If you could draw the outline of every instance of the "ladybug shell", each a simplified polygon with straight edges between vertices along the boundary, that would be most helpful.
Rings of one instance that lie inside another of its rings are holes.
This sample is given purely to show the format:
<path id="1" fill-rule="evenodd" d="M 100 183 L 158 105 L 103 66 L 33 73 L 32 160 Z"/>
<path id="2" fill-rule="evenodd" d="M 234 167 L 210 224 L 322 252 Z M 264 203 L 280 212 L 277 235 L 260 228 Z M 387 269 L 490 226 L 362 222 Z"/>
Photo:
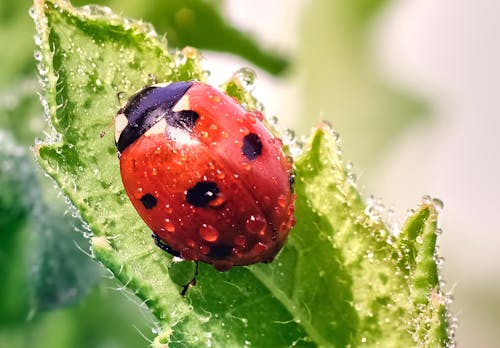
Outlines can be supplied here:
<path id="1" fill-rule="evenodd" d="M 263 124 L 261 113 L 247 111 L 233 99 L 208 85 L 192 81 L 147 87 L 130 98 L 126 106 L 120 110 L 115 119 L 116 131 L 116 142 L 119 153 L 121 175 L 125 189 L 132 203 L 144 221 L 161 240 L 184 259 L 206 262 L 223 272 L 231 267 L 272 261 L 283 245 L 295 221 L 294 215 L 293 172 L 291 162 L 283 153 L 281 140 L 273 137 Z"/>

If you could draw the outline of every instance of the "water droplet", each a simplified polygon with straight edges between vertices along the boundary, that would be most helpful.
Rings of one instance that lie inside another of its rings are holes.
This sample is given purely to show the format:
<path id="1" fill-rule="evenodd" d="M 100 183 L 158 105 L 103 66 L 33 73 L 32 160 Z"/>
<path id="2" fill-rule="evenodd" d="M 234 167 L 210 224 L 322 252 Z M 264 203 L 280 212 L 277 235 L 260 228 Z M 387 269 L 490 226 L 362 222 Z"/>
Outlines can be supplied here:
<path id="1" fill-rule="evenodd" d="M 236 248 L 232 248 L 232 250 L 231 251 L 234 256 L 238 258 L 242 257 L 243 254 L 242 251 Z"/>
<path id="2" fill-rule="evenodd" d="M 247 90 L 251 91 L 255 88 L 256 74 L 254 70 L 248 67 L 243 67 L 238 70 L 233 74 L 233 78 L 238 79 L 241 83 Z"/>
<path id="3" fill-rule="evenodd" d="M 282 194 L 278 197 L 277 202 L 279 206 L 279 207 L 284 208 L 286 206 L 287 198 L 285 195 Z"/>
<path id="4" fill-rule="evenodd" d="M 263 114 L 259 111 L 251 111 L 246 113 L 246 117 L 249 122 L 253 124 L 255 124 L 257 121 L 258 120 L 262 122 L 264 118 Z"/>
<path id="5" fill-rule="evenodd" d="M 168 218 L 166 218 L 165 221 L 164 227 L 166 231 L 171 233 L 175 232 L 176 229 L 174 223 Z"/>
<path id="6" fill-rule="evenodd" d="M 216 172 L 217 179 L 218 177 L 221 181 L 222 180 L 225 178 L 225 173 L 219 169 L 217 169 Z"/>
<path id="7" fill-rule="evenodd" d="M 419 244 L 423 244 L 424 239 L 423 238 L 422 236 L 417 236 L 416 238 L 416 242 Z"/>
<path id="8" fill-rule="evenodd" d="M 224 194 L 220 193 L 218 193 L 215 199 L 209 202 L 209 206 L 214 208 L 222 206 L 226 201 Z"/>
<path id="9" fill-rule="evenodd" d="M 240 134 L 244 136 L 249 134 L 250 133 L 248 128 L 244 127 L 241 127 L 239 130 L 240 133 L 242 133 Z"/>
<path id="10" fill-rule="evenodd" d="M 36 50 L 34 53 L 34 59 L 39 62 L 40 61 L 42 60 L 42 53 L 40 51 Z"/>
<path id="11" fill-rule="evenodd" d="M 276 116 L 272 116 L 268 118 L 268 121 L 270 125 L 276 128 L 278 125 L 279 121 L 277 117 Z"/>
<path id="12" fill-rule="evenodd" d="M 442 266 L 444 264 L 445 260 L 445 258 L 443 257 L 435 257 L 435 261 L 438 266 Z"/>
<path id="13" fill-rule="evenodd" d="M 283 146 L 283 141 L 279 138 L 271 138 L 268 142 L 272 145 L 277 149 L 281 150 Z"/>
<path id="14" fill-rule="evenodd" d="M 250 171 L 251 167 L 249 163 L 245 162 L 242 162 L 241 165 L 242 168 L 247 171 Z"/>
<path id="15" fill-rule="evenodd" d="M 199 229 L 199 233 L 201 238 L 208 242 L 214 242 L 218 239 L 219 235 L 219 231 L 214 227 L 210 225 L 204 224 L 202 224 Z"/>
<path id="16" fill-rule="evenodd" d="M 239 247 L 242 248 L 244 248 L 246 246 L 247 240 L 246 236 L 241 234 L 242 235 L 237 235 L 234 239 L 234 244 Z"/>
<path id="17" fill-rule="evenodd" d="M 47 65 L 40 62 L 41 63 L 37 64 L 37 70 L 39 74 L 39 75 L 43 77 L 43 76 L 47 75 L 48 71 L 49 71 L 49 67 Z"/>
<path id="18" fill-rule="evenodd" d="M 436 210 L 440 211 L 441 210 L 444 208 L 444 204 L 442 200 L 438 198 L 433 198 L 432 200 L 432 204 L 435 206 Z"/>
<path id="19" fill-rule="evenodd" d="M 265 244 L 261 242 L 257 242 L 252 249 L 252 252 L 259 253 L 261 253 L 267 250 L 268 248 L 269 247 Z"/>
<path id="20" fill-rule="evenodd" d="M 409 217 L 415 214 L 415 210 L 413 209 L 408 209 L 406 213 L 407 217 Z"/>
<path id="21" fill-rule="evenodd" d="M 284 140 L 287 144 L 294 143 L 296 139 L 296 135 L 294 130 L 290 129 L 285 129 L 283 132 L 283 138 Z"/>
<path id="22" fill-rule="evenodd" d="M 247 219 L 246 224 L 246 230 L 250 233 L 262 235 L 264 234 L 267 222 L 266 222 L 265 218 L 259 214 L 257 215 L 251 215 L 249 219 Z"/>
<path id="23" fill-rule="evenodd" d="M 35 35 L 34 37 L 34 41 L 37 46 L 41 46 L 42 42 L 42 41 L 39 35 Z"/>
<path id="24" fill-rule="evenodd" d="M 199 248 L 201 254 L 206 255 L 210 252 L 210 247 L 206 245 L 201 245 Z"/>
<path id="25" fill-rule="evenodd" d="M 134 193 L 134 197 L 137 199 L 138 199 L 142 198 L 143 194 L 143 189 L 141 188 L 137 188 Z"/>

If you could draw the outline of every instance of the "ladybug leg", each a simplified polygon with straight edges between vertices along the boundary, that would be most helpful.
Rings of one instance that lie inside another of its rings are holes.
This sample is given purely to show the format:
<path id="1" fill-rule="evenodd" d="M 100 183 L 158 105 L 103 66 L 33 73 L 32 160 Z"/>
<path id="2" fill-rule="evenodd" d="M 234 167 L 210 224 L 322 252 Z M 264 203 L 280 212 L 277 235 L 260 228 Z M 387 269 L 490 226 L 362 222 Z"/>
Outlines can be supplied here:
<path id="1" fill-rule="evenodd" d="M 174 250 L 169 246 L 163 242 L 162 241 L 157 235 L 153 233 L 152 236 L 153 239 L 156 245 L 161 249 L 165 251 L 175 257 L 181 257 L 179 252 L 178 252 Z"/>
<path id="2" fill-rule="evenodd" d="M 175 257 L 181 257 L 179 252 L 178 252 L 174 250 L 162 241 L 157 235 L 153 233 L 152 237 L 156 245 L 161 249 L 165 251 Z M 192 279 L 186 284 L 183 286 L 180 295 L 184 297 L 188 291 L 189 287 L 196 285 L 196 279 L 198 275 L 199 269 L 199 265 L 198 261 L 195 261 L 196 266 L 194 275 Z"/>
<path id="3" fill-rule="evenodd" d="M 195 261 L 196 266 L 195 271 L 195 273 L 191 281 L 182 287 L 182 289 L 180 293 L 180 295 L 184 297 L 186 294 L 189 288 L 189 287 L 197 285 L 196 284 L 196 279 L 198 275 L 199 267 L 199 262 L 197 261 Z"/>

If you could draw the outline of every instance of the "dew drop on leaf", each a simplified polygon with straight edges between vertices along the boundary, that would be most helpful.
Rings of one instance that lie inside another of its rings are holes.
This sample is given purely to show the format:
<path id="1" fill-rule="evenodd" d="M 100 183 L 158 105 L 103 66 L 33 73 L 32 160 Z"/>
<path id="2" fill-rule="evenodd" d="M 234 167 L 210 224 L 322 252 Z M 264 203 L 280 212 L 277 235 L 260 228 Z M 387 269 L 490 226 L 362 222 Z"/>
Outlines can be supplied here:
<path id="1" fill-rule="evenodd" d="M 248 67 L 243 67 L 238 70 L 233 74 L 233 78 L 237 79 L 241 84 L 243 87 L 249 91 L 252 91 L 255 87 L 256 78 L 256 74 L 254 70 Z"/>

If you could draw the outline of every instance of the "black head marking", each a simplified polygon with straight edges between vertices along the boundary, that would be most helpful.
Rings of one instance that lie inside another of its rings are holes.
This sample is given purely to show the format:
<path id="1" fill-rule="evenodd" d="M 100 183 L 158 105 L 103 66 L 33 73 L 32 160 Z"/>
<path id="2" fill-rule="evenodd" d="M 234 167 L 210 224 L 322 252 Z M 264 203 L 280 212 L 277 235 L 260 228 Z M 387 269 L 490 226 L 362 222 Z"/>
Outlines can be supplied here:
<path id="1" fill-rule="evenodd" d="M 288 179 L 291 193 L 294 193 L 295 176 L 295 171 L 292 170 L 290 174 Z"/>
<path id="2" fill-rule="evenodd" d="M 186 129 L 187 130 L 192 130 L 194 127 L 200 115 L 196 112 L 191 110 L 183 110 L 176 112 L 171 112 L 166 115 L 166 120 L 167 124 L 173 127 Z"/>
<path id="3" fill-rule="evenodd" d="M 215 200 L 220 191 L 216 183 L 208 181 L 200 181 L 193 187 L 186 191 L 186 201 L 191 204 L 197 207 L 206 207 L 211 201 Z"/>
<path id="4" fill-rule="evenodd" d="M 119 152 L 122 152 L 125 148 L 131 144 L 162 118 L 169 114 L 175 105 L 193 84 L 193 81 L 186 82 L 175 82 L 163 87 L 159 86 L 154 86 L 146 87 L 130 98 L 126 106 L 117 113 L 124 114 L 127 119 L 128 123 L 121 133 L 116 145 Z"/>
<path id="5" fill-rule="evenodd" d="M 151 209 L 156 206 L 157 202 L 157 199 L 152 195 L 148 193 L 139 198 L 145 208 L 147 209 Z"/>
<path id="6" fill-rule="evenodd" d="M 223 244 L 219 244 L 211 247 L 209 252 L 207 256 L 217 260 L 221 260 L 225 259 L 230 255 L 232 251 L 232 247 L 228 245 Z"/>
<path id="7" fill-rule="evenodd" d="M 261 141 L 258 135 L 254 133 L 248 133 L 243 139 L 243 143 L 242 150 L 244 155 L 247 159 L 252 160 L 256 159 L 257 157 L 261 155 L 263 146 Z"/>

